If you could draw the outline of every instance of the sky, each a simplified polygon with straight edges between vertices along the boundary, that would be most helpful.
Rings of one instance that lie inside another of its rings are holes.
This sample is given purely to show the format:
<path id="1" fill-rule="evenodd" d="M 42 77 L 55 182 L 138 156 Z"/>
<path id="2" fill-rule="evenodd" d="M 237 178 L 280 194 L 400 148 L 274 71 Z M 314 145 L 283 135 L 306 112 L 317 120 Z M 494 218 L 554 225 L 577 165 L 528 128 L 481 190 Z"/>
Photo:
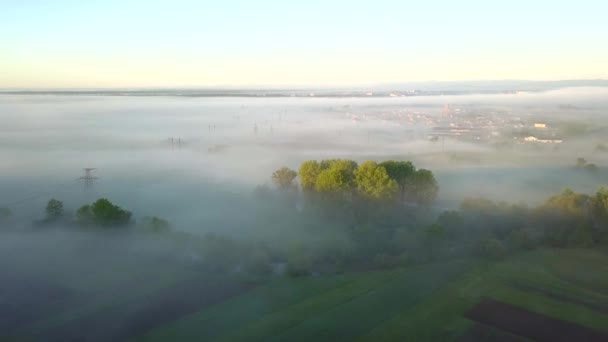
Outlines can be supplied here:
<path id="1" fill-rule="evenodd" d="M 315 0 L 297 1 L 113 0 L 96 1 L 68 0 L 0 0 L 0 88 L 75 88 L 300 85 L 361 85 L 399 82 L 514 79 L 541 80 L 608 78 L 608 25 L 606 21 L 608 2 L 603 0 L 554 1 L 475 1 L 471 0 L 365 1 Z"/>

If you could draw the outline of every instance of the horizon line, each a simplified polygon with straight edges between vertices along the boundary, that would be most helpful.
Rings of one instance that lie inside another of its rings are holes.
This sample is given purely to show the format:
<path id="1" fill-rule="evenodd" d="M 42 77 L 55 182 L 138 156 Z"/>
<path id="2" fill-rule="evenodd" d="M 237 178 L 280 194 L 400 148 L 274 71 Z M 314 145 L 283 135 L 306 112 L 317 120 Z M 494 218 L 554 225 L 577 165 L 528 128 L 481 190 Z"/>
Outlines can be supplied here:
<path id="1" fill-rule="evenodd" d="M 608 87 L 608 78 L 573 78 L 569 79 L 542 80 L 524 79 L 488 79 L 466 80 L 441 80 L 407 81 L 381 82 L 371 84 L 367 83 L 345 84 L 302 84 L 298 85 L 280 84 L 232 84 L 165 86 L 160 85 L 154 86 L 132 86 L 98 87 L 79 86 L 71 87 L 0 87 L 0 92 L 55 91 L 135 91 L 158 90 L 327 90 L 334 89 L 338 90 L 357 89 L 369 89 L 381 87 L 441 84 L 469 84 L 517 82 L 533 84 L 543 84 L 573 82 L 606 82 Z"/>

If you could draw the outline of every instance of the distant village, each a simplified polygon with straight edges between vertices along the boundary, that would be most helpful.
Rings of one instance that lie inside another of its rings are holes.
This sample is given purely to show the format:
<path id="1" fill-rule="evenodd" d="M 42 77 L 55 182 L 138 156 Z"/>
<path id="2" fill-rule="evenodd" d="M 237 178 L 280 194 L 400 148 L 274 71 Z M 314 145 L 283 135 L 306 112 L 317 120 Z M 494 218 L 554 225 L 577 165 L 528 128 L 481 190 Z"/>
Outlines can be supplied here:
<path id="1" fill-rule="evenodd" d="M 368 118 L 380 119 L 386 122 L 396 122 L 403 125 L 420 128 L 426 133 L 426 138 L 432 141 L 437 141 L 447 139 L 481 143 L 504 142 L 508 141 L 519 144 L 560 144 L 564 142 L 553 125 L 543 120 L 527 118 L 523 118 L 504 110 L 488 110 L 472 109 L 456 107 L 445 104 L 438 115 L 425 109 L 418 110 L 410 108 L 378 113 L 361 115 L 349 113 L 351 119 L 355 122 Z"/>

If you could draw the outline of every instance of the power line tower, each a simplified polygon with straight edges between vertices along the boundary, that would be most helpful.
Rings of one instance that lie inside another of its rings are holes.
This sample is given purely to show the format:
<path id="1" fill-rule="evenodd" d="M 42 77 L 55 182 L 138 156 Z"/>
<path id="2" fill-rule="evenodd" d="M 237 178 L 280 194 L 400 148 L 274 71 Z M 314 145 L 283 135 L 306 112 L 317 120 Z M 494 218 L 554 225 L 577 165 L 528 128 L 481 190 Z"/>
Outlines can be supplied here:
<path id="1" fill-rule="evenodd" d="M 93 182 L 99 178 L 92 175 L 92 171 L 96 170 L 96 168 L 83 168 L 84 172 L 85 172 L 84 176 L 83 176 L 78 179 L 83 180 L 84 187 L 84 191 L 89 190 L 93 187 Z"/>

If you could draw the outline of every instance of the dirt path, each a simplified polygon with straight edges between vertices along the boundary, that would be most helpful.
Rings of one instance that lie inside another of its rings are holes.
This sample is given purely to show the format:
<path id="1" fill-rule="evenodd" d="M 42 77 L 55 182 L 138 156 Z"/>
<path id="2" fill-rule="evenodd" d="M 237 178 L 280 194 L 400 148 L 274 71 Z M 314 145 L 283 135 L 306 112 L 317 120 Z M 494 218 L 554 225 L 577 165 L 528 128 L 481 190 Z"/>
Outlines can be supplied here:
<path id="1" fill-rule="evenodd" d="M 608 314 L 608 306 L 601 304 L 602 303 L 593 302 L 564 293 L 561 293 L 553 290 L 535 286 L 521 282 L 515 281 L 511 281 L 506 284 L 516 289 L 526 292 L 532 292 L 544 296 L 548 298 L 567 303 L 576 304 L 574 305 L 582 306 L 587 308 L 604 314 Z"/>

